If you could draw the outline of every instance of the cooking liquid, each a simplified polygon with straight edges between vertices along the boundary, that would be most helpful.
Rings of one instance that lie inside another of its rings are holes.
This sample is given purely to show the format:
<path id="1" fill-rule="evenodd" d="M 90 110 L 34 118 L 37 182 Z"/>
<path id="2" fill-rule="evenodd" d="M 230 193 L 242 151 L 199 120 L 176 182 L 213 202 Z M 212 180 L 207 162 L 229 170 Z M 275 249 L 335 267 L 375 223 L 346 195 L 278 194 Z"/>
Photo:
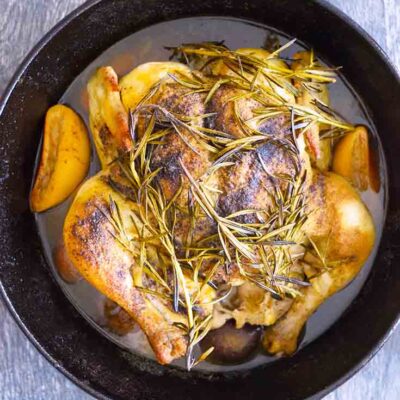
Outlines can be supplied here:
<path id="1" fill-rule="evenodd" d="M 224 40 L 226 45 L 233 49 L 243 47 L 261 47 L 271 35 L 278 38 L 281 45 L 292 39 L 283 34 L 263 25 L 237 19 L 217 17 L 195 17 L 165 22 L 147 28 L 133 34 L 112 46 L 87 67 L 72 83 L 59 101 L 69 106 L 79 113 L 89 128 L 86 84 L 98 66 L 111 65 L 121 77 L 134 67 L 144 62 L 168 60 L 170 53 L 163 46 L 176 46 L 183 43 Z M 381 183 L 379 193 L 370 190 L 362 193 L 362 198 L 372 214 L 377 231 L 377 237 L 374 250 L 360 273 L 345 289 L 328 299 L 307 322 L 305 332 L 299 347 L 304 347 L 323 333 L 340 317 L 360 291 L 372 267 L 380 237 L 385 214 L 386 188 L 385 190 L 386 176 L 384 160 L 379 140 L 372 122 L 366 113 L 365 108 L 355 92 L 340 74 L 338 81 L 330 87 L 330 96 L 332 107 L 347 120 L 354 124 L 363 124 L 369 128 L 372 149 L 377 157 L 378 163 L 377 167 Z M 104 305 L 105 297 L 83 280 L 73 284 L 66 284 L 59 276 L 54 261 L 54 251 L 62 238 L 63 221 L 73 199 L 73 195 L 63 203 L 46 212 L 35 215 L 46 256 L 57 281 L 69 299 L 84 317 L 104 335 L 123 348 L 136 353 L 155 359 L 145 336 L 137 327 L 131 332 L 124 336 L 115 335 L 107 329 L 104 313 Z M 277 358 L 268 356 L 260 350 L 250 361 L 236 365 L 217 365 L 206 362 L 201 363 L 196 369 L 210 371 L 228 371 L 251 368 L 264 363 L 272 362 Z M 93 153 L 88 176 L 92 176 L 100 170 L 100 165 L 92 143 Z M 297 43 L 281 54 L 282 57 L 289 57 L 295 52 L 307 47 Z M 178 360 L 173 364 L 184 367 L 184 360 Z"/>

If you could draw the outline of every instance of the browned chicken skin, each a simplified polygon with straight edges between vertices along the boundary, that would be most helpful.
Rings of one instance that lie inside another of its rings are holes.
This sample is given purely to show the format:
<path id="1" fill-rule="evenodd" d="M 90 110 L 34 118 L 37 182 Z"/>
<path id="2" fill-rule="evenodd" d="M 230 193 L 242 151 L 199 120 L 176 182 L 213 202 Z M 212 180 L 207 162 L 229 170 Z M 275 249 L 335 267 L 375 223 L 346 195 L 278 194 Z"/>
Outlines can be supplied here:
<path id="1" fill-rule="evenodd" d="M 86 182 L 79 192 L 67 216 L 64 227 L 64 240 L 70 258 L 81 274 L 86 279 L 101 292 L 128 312 L 140 326 L 146 334 L 158 359 L 163 363 L 167 363 L 175 358 L 183 355 L 186 349 L 186 339 L 180 330 L 171 324 L 175 321 L 180 321 L 184 319 L 171 311 L 155 297 L 148 297 L 135 288 L 133 278 L 135 266 L 132 261 L 131 255 L 115 237 L 116 233 L 113 225 L 107 217 L 110 193 L 118 203 L 123 217 L 128 225 L 125 229 L 128 235 L 134 230 L 129 226 L 130 216 L 129 207 L 135 207 L 129 199 L 123 198 L 109 186 L 109 176 L 115 179 L 116 173 L 111 169 L 101 172 Z"/>
<path id="2" fill-rule="evenodd" d="M 287 179 L 304 172 L 310 218 L 304 227 L 304 246 L 311 239 L 315 245 L 325 248 L 327 264 L 339 261 L 339 265 L 313 277 L 321 268 L 314 256 L 305 268 L 301 262 L 294 269 L 295 273 L 308 275 L 312 285 L 302 289 L 300 295 L 293 300 L 275 300 L 266 292 L 248 282 L 239 291 L 240 306 L 236 313 L 230 313 L 227 318 L 235 318 L 239 327 L 246 322 L 269 325 L 284 315 L 266 334 L 264 342 L 268 352 L 289 354 L 295 350 L 299 333 L 306 320 L 326 298 L 341 288 L 355 276 L 370 252 L 374 239 L 374 229 L 370 215 L 357 194 L 345 180 L 331 173 L 323 174 L 312 171 L 303 138 L 299 137 L 300 162 L 289 156 L 278 141 L 292 134 L 288 117 L 278 116 L 256 126 L 253 121 L 248 123 L 273 139 L 237 156 L 234 163 L 207 177 L 206 173 L 213 163 L 213 154 L 203 147 L 190 130 L 184 128 L 166 134 L 152 154 L 151 169 L 161 169 L 155 179 L 166 199 L 170 200 L 180 190 L 177 202 L 181 208 L 175 228 L 175 244 L 179 252 L 185 242 L 190 225 L 187 211 L 190 200 L 188 172 L 196 180 L 207 184 L 219 215 L 223 217 L 244 209 L 269 210 L 274 206 L 271 193 L 278 187 L 284 192 L 287 187 Z M 109 66 L 99 70 L 89 84 L 91 126 L 103 170 L 82 185 L 67 215 L 64 226 L 64 242 L 68 255 L 83 277 L 101 292 L 128 312 L 146 334 L 159 362 L 165 364 L 184 355 L 187 349 L 187 335 L 178 325 L 186 322 L 185 313 L 174 311 L 170 303 L 141 289 L 142 282 L 141 268 L 132 254 L 140 248 L 140 243 L 134 244 L 138 229 L 146 230 L 132 211 L 137 209 L 136 198 L 118 162 L 106 167 L 115 157 L 120 157 L 133 146 L 128 126 L 128 115 L 119 96 L 115 94 L 116 77 Z M 208 103 L 204 106 L 204 94 L 194 93 L 168 78 L 147 101 L 171 112 L 191 117 L 189 124 L 222 131 L 238 139 L 246 135 L 237 120 L 237 114 L 244 121 L 251 120 L 258 105 L 254 100 L 242 98 L 235 103 L 230 100 L 241 92 L 227 85 L 222 85 Z M 216 223 L 203 214 L 194 228 L 195 242 L 216 232 Z M 117 237 L 118 226 L 110 217 L 110 195 L 117 204 L 124 224 L 123 233 L 131 249 Z M 229 273 L 223 268 L 215 274 L 217 281 L 239 286 L 244 282 L 233 265 Z M 202 315 L 210 315 L 214 308 L 209 305 L 216 296 L 215 289 L 207 286 L 201 291 Z M 150 244 L 149 257 L 155 266 L 161 264 L 155 250 L 152 254 Z M 139 121 L 139 137 L 144 134 L 147 120 Z M 254 217 L 248 215 L 241 217 L 246 223 L 253 223 Z M 198 290 L 193 282 L 187 279 L 189 290 Z M 132 102 L 123 86 L 122 93 Z M 206 113 L 211 114 L 206 118 L 201 118 Z"/>

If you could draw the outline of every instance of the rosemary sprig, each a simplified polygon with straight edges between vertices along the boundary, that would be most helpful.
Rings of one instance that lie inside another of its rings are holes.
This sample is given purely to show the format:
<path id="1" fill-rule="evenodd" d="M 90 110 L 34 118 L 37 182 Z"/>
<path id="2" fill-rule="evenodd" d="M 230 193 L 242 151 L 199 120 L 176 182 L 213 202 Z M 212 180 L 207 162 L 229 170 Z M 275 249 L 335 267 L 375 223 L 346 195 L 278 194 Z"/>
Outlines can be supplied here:
<path id="1" fill-rule="evenodd" d="M 175 47 L 167 48 L 172 51 L 172 56 L 191 66 L 205 70 L 211 65 L 215 65 L 216 62 L 221 62 L 239 79 L 244 83 L 250 83 L 253 89 L 258 76 L 266 79 L 267 86 L 271 84 L 285 89 L 294 94 L 298 93 L 296 89 L 290 82 L 289 79 L 297 79 L 306 82 L 331 83 L 335 81 L 336 69 L 329 68 L 320 66 L 312 61 L 307 67 L 299 68 L 295 71 L 288 67 L 269 62 L 279 57 L 280 53 L 290 47 L 296 40 L 294 39 L 281 46 L 264 58 L 257 57 L 251 54 L 243 54 L 243 52 L 232 51 L 223 44 L 206 42 L 196 44 L 190 43 Z"/>

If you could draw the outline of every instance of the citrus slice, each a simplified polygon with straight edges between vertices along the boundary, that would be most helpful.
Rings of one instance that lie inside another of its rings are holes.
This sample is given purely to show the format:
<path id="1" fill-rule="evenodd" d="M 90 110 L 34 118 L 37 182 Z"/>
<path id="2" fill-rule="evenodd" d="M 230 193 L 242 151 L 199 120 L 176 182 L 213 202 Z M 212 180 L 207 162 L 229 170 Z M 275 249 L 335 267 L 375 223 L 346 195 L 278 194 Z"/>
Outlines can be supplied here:
<path id="1" fill-rule="evenodd" d="M 57 105 L 50 108 L 46 114 L 42 152 L 35 182 L 30 197 L 30 203 L 31 209 L 35 212 L 39 212 L 44 211 L 64 201 L 77 187 L 85 177 L 89 168 L 90 158 L 90 145 L 87 130 L 81 118 L 71 109 L 63 105 Z"/>
<path id="2" fill-rule="evenodd" d="M 333 160 L 333 171 L 346 178 L 359 190 L 363 191 L 367 189 L 369 185 L 369 154 L 368 133 L 366 128 L 362 126 L 357 126 L 354 130 L 346 134 L 337 144 L 335 148 Z"/>

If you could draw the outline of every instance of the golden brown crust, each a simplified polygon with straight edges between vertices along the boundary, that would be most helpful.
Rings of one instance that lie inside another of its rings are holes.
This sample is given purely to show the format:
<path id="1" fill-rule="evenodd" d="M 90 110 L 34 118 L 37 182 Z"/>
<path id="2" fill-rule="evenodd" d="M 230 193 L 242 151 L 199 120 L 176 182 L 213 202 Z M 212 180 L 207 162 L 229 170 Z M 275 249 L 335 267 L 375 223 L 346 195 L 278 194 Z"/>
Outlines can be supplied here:
<path id="1" fill-rule="evenodd" d="M 77 195 L 66 218 L 63 232 L 65 244 L 69 258 L 79 270 L 83 277 L 107 297 L 125 309 L 140 326 L 146 334 L 159 362 L 164 364 L 184 355 L 186 348 L 186 338 L 181 329 L 174 326 L 173 322 L 183 322 L 182 316 L 173 312 L 157 298 L 144 294 L 135 288 L 132 276 L 132 271 L 135 267 L 133 256 L 116 239 L 114 229 L 106 216 L 108 200 L 110 193 L 119 204 L 123 213 L 129 213 L 129 200 L 121 198 L 119 194 L 113 191 L 104 181 L 108 171 L 104 171 L 93 177 L 84 184 Z M 128 232 L 131 227 L 127 226 Z"/>
<path id="2" fill-rule="evenodd" d="M 275 186 L 279 186 L 282 190 L 285 185 L 285 180 L 280 177 L 294 176 L 296 171 L 294 161 L 282 147 L 268 141 L 267 143 L 260 146 L 256 150 L 247 152 L 242 155 L 233 166 L 223 169 L 220 175 L 220 186 L 222 193 L 219 197 L 217 205 L 221 215 L 225 216 L 244 209 L 249 209 L 268 210 L 272 203 L 271 195 Z"/>
<path id="3" fill-rule="evenodd" d="M 216 114 L 208 119 L 208 123 L 211 128 L 222 131 L 238 138 L 246 136 L 243 130 L 243 122 L 265 134 L 282 137 L 290 133 L 290 122 L 287 117 L 281 116 L 271 118 L 261 123 L 251 120 L 254 116 L 254 110 L 261 107 L 260 103 L 250 98 L 242 97 L 247 92 L 245 92 L 226 84 L 221 86 L 212 97 L 207 107 L 207 112 Z"/>

